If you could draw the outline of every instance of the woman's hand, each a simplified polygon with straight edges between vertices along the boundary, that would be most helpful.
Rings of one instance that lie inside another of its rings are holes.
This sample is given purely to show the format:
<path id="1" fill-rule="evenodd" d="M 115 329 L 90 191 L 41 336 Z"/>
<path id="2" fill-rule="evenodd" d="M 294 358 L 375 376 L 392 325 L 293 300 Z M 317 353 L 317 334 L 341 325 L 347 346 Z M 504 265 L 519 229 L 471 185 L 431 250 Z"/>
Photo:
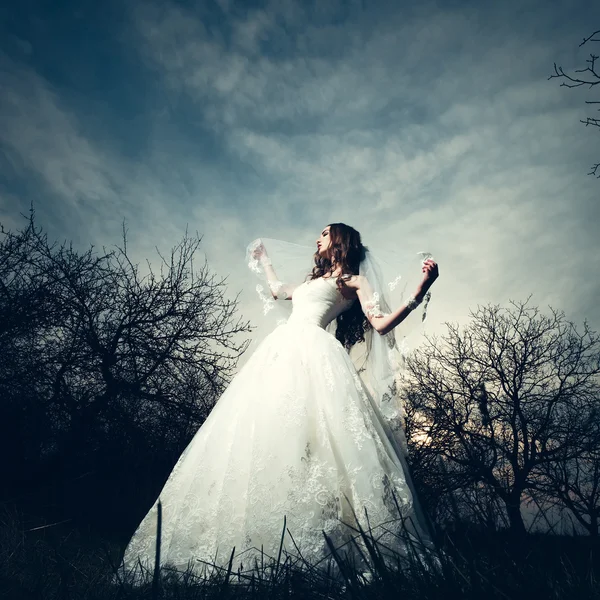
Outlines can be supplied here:
<path id="1" fill-rule="evenodd" d="M 422 272 L 424 273 L 421 285 L 424 290 L 428 290 L 439 276 L 439 271 L 437 263 L 432 259 L 428 259 L 423 262 L 422 267 Z"/>
<path id="2" fill-rule="evenodd" d="M 252 257 L 256 260 L 260 261 L 262 263 L 268 260 L 268 255 L 265 247 L 262 242 L 256 246 L 252 252 Z"/>

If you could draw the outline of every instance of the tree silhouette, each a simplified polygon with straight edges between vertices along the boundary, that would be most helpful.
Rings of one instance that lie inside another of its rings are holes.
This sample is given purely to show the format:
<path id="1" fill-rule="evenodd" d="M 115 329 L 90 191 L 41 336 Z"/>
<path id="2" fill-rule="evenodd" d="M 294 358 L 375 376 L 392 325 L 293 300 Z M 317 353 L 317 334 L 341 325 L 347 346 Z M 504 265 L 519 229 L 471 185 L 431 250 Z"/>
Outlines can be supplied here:
<path id="1" fill-rule="evenodd" d="M 547 466 L 557 462 L 580 460 L 594 450 L 600 442 L 598 409 L 600 362 L 600 338 L 585 325 L 581 333 L 559 312 L 553 310 L 546 316 L 526 302 L 513 303 L 507 308 L 491 305 L 481 307 L 471 313 L 472 321 L 464 329 L 448 323 L 446 336 L 430 339 L 407 362 L 407 378 L 404 394 L 407 407 L 408 431 L 416 477 L 434 488 L 442 482 L 442 491 L 458 490 L 471 496 L 476 488 L 483 496 L 500 501 L 511 529 L 518 534 L 526 532 L 520 506 L 525 492 L 538 489 L 547 474 Z"/>
<path id="2" fill-rule="evenodd" d="M 595 448 L 578 456 L 555 461 L 543 466 L 543 476 L 538 485 L 538 495 L 541 501 L 550 504 L 558 505 L 567 509 L 590 536 L 597 538 L 600 534 L 600 448 Z"/>
<path id="3" fill-rule="evenodd" d="M 555 78 L 559 78 L 563 80 L 561 86 L 572 88 L 586 86 L 593 88 L 600 84 L 600 71 L 596 62 L 599 57 L 590 52 L 590 58 L 586 60 L 588 66 L 584 68 L 575 70 L 572 74 L 564 72 L 563 68 L 554 63 L 554 74 L 550 75 L 549 79 Z M 580 47 L 588 43 L 600 42 L 600 30 L 597 30 L 581 42 Z M 588 117 L 580 121 L 587 126 L 600 127 L 600 118 L 588 116 Z M 600 162 L 593 165 L 589 174 L 594 175 L 600 178 Z M 585 101 L 589 105 L 600 105 L 600 100 L 598 101 Z M 596 110 L 600 111 L 600 107 Z"/>
<path id="4" fill-rule="evenodd" d="M 17 233 L 3 231 L 0 253 L 0 441 L 5 456 L 12 455 L 14 460 L 4 462 L 2 477 L 8 497 L 36 492 L 43 484 L 61 490 L 68 481 L 77 481 L 81 492 L 82 476 L 91 482 L 85 492 L 89 515 L 94 512 L 108 480 L 136 495 L 136 486 L 146 487 L 150 497 L 229 382 L 238 358 L 248 345 L 243 338 L 250 326 L 236 317 L 237 300 L 227 300 L 224 280 L 216 278 L 207 265 L 195 262 L 202 239 L 185 235 L 167 257 L 160 255 L 160 272 L 156 274 L 148 262 L 145 275 L 129 257 L 125 229 L 121 247 L 97 253 L 93 247 L 82 253 L 67 244 L 50 244 L 45 234 L 35 226 L 33 211 L 25 228 Z M 83 506 L 75 491 L 67 501 Z M 57 491 L 56 504 L 63 502 L 62 491 Z"/>

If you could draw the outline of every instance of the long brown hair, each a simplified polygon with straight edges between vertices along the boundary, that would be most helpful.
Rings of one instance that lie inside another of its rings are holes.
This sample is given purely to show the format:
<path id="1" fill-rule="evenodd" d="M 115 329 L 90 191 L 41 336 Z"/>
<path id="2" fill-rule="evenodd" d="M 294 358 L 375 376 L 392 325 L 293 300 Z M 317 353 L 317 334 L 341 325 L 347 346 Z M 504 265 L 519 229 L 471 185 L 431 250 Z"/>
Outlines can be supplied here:
<path id="1" fill-rule="evenodd" d="M 344 276 L 359 274 L 359 266 L 365 255 L 366 247 L 362 245 L 360 233 L 352 227 L 342 223 L 332 223 L 329 230 L 330 244 L 329 257 L 321 257 L 317 251 L 314 257 L 315 265 L 311 274 L 311 280 L 333 273 L 334 267 L 340 267 L 341 273 L 335 281 L 340 292 L 346 285 Z M 354 302 L 350 309 L 340 314 L 337 318 L 336 338 L 340 341 L 345 348 L 350 349 L 354 344 L 365 340 L 364 333 L 373 327 L 365 316 L 359 302 Z"/>

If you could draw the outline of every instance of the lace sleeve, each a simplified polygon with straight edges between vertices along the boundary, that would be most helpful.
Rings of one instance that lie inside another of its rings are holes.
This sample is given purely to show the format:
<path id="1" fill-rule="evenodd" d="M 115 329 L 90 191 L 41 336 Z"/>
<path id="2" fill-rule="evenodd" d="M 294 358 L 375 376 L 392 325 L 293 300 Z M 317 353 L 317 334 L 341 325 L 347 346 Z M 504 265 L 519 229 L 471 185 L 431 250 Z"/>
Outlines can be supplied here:
<path id="1" fill-rule="evenodd" d="M 273 295 L 277 299 L 282 299 L 287 300 L 292 298 L 293 292 L 297 285 L 290 284 L 282 282 L 277 279 L 268 282 L 269 287 Z"/>
<path id="2" fill-rule="evenodd" d="M 247 251 L 247 262 L 249 269 L 266 282 L 271 293 L 266 293 L 264 288 L 261 284 L 256 287 L 257 292 L 263 304 L 265 314 L 270 311 L 274 299 L 291 300 L 293 292 L 297 285 L 288 283 L 280 280 L 274 269 L 265 247 L 261 239 L 257 239 L 248 246 Z"/>
<path id="3" fill-rule="evenodd" d="M 386 312 L 387 306 L 382 301 L 378 292 L 374 291 L 368 280 L 364 277 L 362 277 L 358 297 L 364 314 L 370 321 L 374 318 L 377 318 L 387 316 L 390 312 Z"/>
<path id="4" fill-rule="evenodd" d="M 370 300 L 364 302 L 363 306 L 362 304 L 363 311 L 369 319 L 376 317 L 382 317 L 386 315 L 381 309 L 379 295 L 375 292 Z"/>
<path id="5" fill-rule="evenodd" d="M 257 284 L 256 291 L 263 305 L 263 314 L 266 315 L 274 308 L 274 303 L 276 299 L 282 299 L 286 300 L 291 299 L 293 291 L 297 286 L 283 283 L 277 280 L 267 282 L 270 290 L 271 290 L 271 294 L 265 293 L 265 289 L 262 284 Z"/>

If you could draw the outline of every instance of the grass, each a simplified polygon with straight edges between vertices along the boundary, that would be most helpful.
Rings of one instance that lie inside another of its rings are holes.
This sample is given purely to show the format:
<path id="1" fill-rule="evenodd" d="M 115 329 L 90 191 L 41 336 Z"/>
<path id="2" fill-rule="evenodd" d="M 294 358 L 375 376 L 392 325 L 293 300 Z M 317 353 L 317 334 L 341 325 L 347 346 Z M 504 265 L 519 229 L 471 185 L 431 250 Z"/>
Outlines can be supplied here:
<path id="1" fill-rule="evenodd" d="M 100 599 L 278 599 L 377 599 L 404 598 L 413 600 L 486 599 L 600 599 L 598 542 L 588 537 L 566 537 L 535 534 L 516 540 L 505 532 L 475 532 L 465 529 L 440 535 L 437 555 L 419 552 L 415 545 L 402 555 L 383 547 L 372 532 L 361 530 L 355 542 L 357 552 L 363 553 L 363 565 L 358 569 L 340 550 L 331 546 L 332 557 L 328 566 L 315 567 L 282 550 L 277 557 L 266 557 L 252 569 L 238 573 L 230 569 L 212 567 L 205 577 L 195 576 L 190 570 L 179 572 L 165 568 L 155 574 L 152 570 L 140 571 L 142 582 L 114 578 L 122 548 L 117 544 L 75 529 L 68 523 L 33 527 L 14 509 L 4 508 L 0 515 L 0 598 L 25 600 Z"/>

